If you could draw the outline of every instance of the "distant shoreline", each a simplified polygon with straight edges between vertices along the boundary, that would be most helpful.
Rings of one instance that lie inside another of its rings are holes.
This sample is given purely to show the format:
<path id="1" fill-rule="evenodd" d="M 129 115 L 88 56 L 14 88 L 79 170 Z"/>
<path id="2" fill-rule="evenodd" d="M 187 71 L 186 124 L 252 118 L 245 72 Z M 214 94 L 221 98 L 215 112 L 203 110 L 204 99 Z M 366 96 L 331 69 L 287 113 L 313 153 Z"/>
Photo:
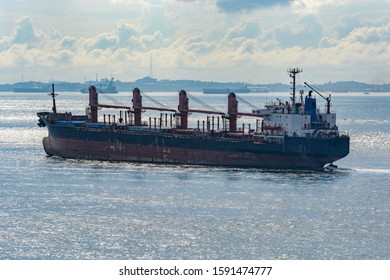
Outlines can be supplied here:
<path id="1" fill-rule="evenodd" d="M 132 82 L 115 81 L 115 85 L 118 91 L 127 91 L 132 88 L 137 87 L 143 91 L 164 92 L 175 92 L 184 89 L 190 91 L 202 92 L 206 88 L 234 88 L 247 87 L 253 89 L 251 92 L 256 93 L 256 89 L 260 88 L 269 92 L 287 92 L 291 91 L 289 84 L 274 83 L 272 84 L 252 84 L 240 82 L 228 82 L 224 83 L 220 82 L 212 82 L 192 80 L 159 80 L 148 77 L 143 78 Z M 338 82 L 331 82 L 315 85 L 317 87 L 324 91 L 331 92 L 362 92 L 366 93 L 375 92 L 390 92 L 390 84 L 370 84 L 351 81 L 340 81 Z M 56 91 L 64 91 L 77 92 L 94 82 L 80 83 L 61 81 L 54 81 Z M 0 91 L 14 91 L 15 88 L 26 87 L 32 87 L 38 85 L 44 88 L 50 88 L 51 83 L 46 83 L 34 81 L 27 82 L 0 84 Z"/>

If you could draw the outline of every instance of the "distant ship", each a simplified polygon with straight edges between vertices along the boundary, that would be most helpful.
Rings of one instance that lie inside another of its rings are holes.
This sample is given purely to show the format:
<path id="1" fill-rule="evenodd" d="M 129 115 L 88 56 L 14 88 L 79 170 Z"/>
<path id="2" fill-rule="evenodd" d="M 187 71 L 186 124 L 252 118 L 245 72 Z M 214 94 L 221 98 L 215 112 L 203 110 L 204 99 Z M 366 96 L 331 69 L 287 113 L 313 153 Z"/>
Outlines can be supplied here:
<path id="1" fill-rule="evenodd" d="M 203 93 L 206 94 L 229 94 L 230 92 L 239 93 L 250 93 L 251 91 L 248 87 L 244 86 L 246 87 L 241 87 L 236 89 L 224 88 L 209 88 L 203 89 Z"/>
<path id="2" fill-rule="evenodd" d="M 114 78 L 109 79 L 101 79 L 101 81 L 100 82 L 96 82 L 95 85 L 97 93 L 103 93 L 114 94 L 118 93 L 118 91 L 114 83 Z M 94 82 L 90 82 L 87 84 L 89 85 L 79 91 L 82 93 L 87 93 L 89 92 L 88 89 L 90 86 L 94 84 Z"/>
<path id="3" fill-rule="evenodd" d="M 295 75 L 303 71 L 300 69 L 295 68 L 287 70 L 293 80 L 291 101 L 282 102 L 279 98 L 277 103 L 267 104 L 265 108 L 246 112 L 239 111 L 237 96 L 232 91 L 227 97 L 227 113 L 208 107 L 201 109 L 193 109 L 189 107 L 189 99 L 196 101 L 183 90 L 179 92 L 178 108 L 168 108 L 159 102 L 159 107 L 143 106 L 141 91 L 135 87 L 133 91 L 132 104 L 114 105 L 99 103 L 95 86 L 89 87 L 89 103 L 85 115 L 74 115 L 70 112 L 58 113 L 56 108 L 54 86 L 51 94 L 53 101 L 52 112 L 38 112 L 39 121 L 38 126 L 48 128 L 48 136 L 43 138 L 43 146 L 47 155 L 75 159 L 142 162 L 169 164 L 181 164 L 269 168 L 320 169 L 348 155 L 351 140 L 348 135 L 339 131 L 336 121 L 336 114 L 330 112 L 330 94 L 327 98 L 305 82 L 311 89 L 305 97 L 303 89 L 299 92 L 301 96 L 296 101 Z M 198 120 L 195 127 L 189 127 L 189 116 L 193 113 L 213 115 L 202 121 Z M 256 127 L 242 124 L 242 129 L 238 128 L 237 121 L 240 116 L 252 117 L 256 119 Z M 326 111 L 321 111 L 313 95 L 313 91 L 326 100 Z M 100 119 L 98 113 L 101 108 L 119 109 L 119 114 L 104 114 Z M 143 112 L 150 110 L 161 111 L 159 118 L 154 113 L 142 119 Z"/>
<path id="4" fill-rule="evenodd" d="M 50 92 L 50 85 L 45 83 L 37 82 L 23 82 L 21 83 L 17 83 L 13 89 L 13 92 L 17 92 L 34 93 L 43 93 Z"/>

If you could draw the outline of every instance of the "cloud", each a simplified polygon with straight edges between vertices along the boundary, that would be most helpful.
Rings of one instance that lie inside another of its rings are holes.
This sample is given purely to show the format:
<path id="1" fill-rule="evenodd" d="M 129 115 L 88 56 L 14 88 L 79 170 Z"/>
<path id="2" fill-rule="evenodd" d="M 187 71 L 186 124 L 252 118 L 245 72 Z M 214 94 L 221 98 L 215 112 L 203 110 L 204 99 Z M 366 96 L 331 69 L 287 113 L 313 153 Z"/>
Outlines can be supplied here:
<path id="1" fill-rule="evenodd" d="M 354 29 L 345 39 L 351 43 L 357 42 L 363 44 L 382 44 L 389 45 L 390 41 L 390 23 L 387 23 L 389 24 L 379 27 L 363 27 Z"/>
<path id="2" fill-rule="evenodd" d="M 144 9 L 143 8 L 142 17 L 142 25 L 144 32 L 151 34 L 152 33 L 159 31 L 164 37 L 168 37 L 173 35 L 177 30 L 179 28 L 178 23 L 180 17 L 175 11 L 175 10 L 168 5 L 153 5 L 149 7 Z"/>
<path id="3" fill-rule="evenodd" d="M 165 48 L 169 45 L 171 41 L 170 39 L 166 39 L 160 31 L 157 31 L 152 34 L 148 34 L 137 36 L 139 37 L 134 38 L 134 43 L 135 41 L 138 50 L 141 51 L 150 51 L 158 49 Z"/>
<path id="4" fill-rule="evenodd" d="M 370 10 L 368 4 L 358 0 L 356 4 L 350 0 L 335 1 L 329 0 L 260 1 L 196 0 L 183 1 L 175 0 L 126 0 L 110 2 L 100 0 L 96 5 L 92 5 L 93 12 L 80 9 L 76 14 L 64 12 L 64 17 L 47 13 L 13 18 L 0 36 L 1 80 L 7 82 L 15 78 L 10 73 L 19 73 L 26 69 L 32 73 L 40 80 L 49 80 L 55 71 L 61 80 L 81 81 L 85 75 L 97 73 L 101 76 L 113 74 L 117 79 L 130 80 L 149 73 L 150 54 L 153 54 L 153 64 L 156 77 L 172 79 L 185 78 L 205 80 L 223 80 L 282 81 L 285 67 L 292 66 L 333 69 L 329 73 L 338 79 L 349 76 L 360 77 L 350 69 L 357 69 L 362 65 L 370 65 L 369 73 L 374 69 L 382 69 L 390 56 L 390 20 L 386 12 L 390 4 L 383 3 Z M 271 78 L 282 70 L 281 77 Z M 76 0 L 69 0 L 76 7 Z M 297 9 L 300 2 L 302 10 Z"/>
<path id="5" fill-rule="evenodd" d="M 227 40 L 232 40 L 236 38 L 255 38 L 259 36 L 261 32 L 260 25 L 259 21 L 254 18 L 250 18 L 229 29 L 227 34 L 225 38 Z"/>
<path id="6" fill-rule="evenodd" d="M 351 33 L 354 29 L 363 26 L 362 20 L 362 16 L 359 14 L 347 14 L 342 16 L 339 23 L 333 28 L 335 29 L 337 33 L 339 38 L 345 37 L 346 36 Z"/>
<path id="7" fill-rule="evenodd" d="M 130 40 L 131 39 L 137 35 L 139 35 L 141 31 L 140 28 L 139 28 L 132 24 L 125 22 L 127 21 L 122 20 L 115 26 L 115 30 L 118 42 L 118 46 L 121 47 L 128 47 Z"/>
<path id="8" fill-rule="evenodd" d="M 238 12 L 244 10 L 250 10 L 266 8 L 279 5 L 288 5 L 293 1 L 291 0 L 261 0 L 263 1 L 257 0 L 238 0 L 240 1 L 234 0 L 217 0 L 217 5 L 220 9 L 220 10 L 224 12 L 231 13 Z"/>
<path id="9" fill-rule="evenodd" d="M 200 55 L 205 55 L 210 53 L 214 48 L 214 44 L 206 42 L 202 36 L 195 36 L 187 39 L 183 44 L 188 52 L 192 52 L 197 54 Z"/>
<path id="10" fill-rule="evenodd" d="M 56 67 L 57 65 L 61 65 L 63 66 L 64 64 L 71 65 L 72 61 L 72 60 L 75 55 L 73 52 L 66 50 L 59 50 L 61 51 L 49 53 L 46 58 L 45 57 L 46 63 L 44 64 L 48 64 L 48 66 Z"/>
<path id="11" fill-rule="evenodd" d="M 298 46 L 304 48 L 314 47 L 312 48 L 318 47 L 318 46 L 323 36 L 323 27 L 318 21 L 316 17 L 311 15 L 308 15 L 298 20 L 295 25 L 284 23 L 281 25 L 276 26 L 272 32 L 273 33 L 272 37 L 276 40 L 276 42 L 280 47 L 285 48 L 289 48 L 294 46 Z"/>
<path id="12" fill-rule="evenodd" d="M 124 20 L 120 20 L 115 26 L 114 31 L 100 34 L 92 38 L 83 38 L 79 40 L 79 45 L 88 51 L 99 50 L 107 50 L 109 49 L 114 51 L 118 49 L 127 49 L 130 51 L 149 51 L 158 48 L 165 47 L 169 42 L 160 31 L 156 31 L 152 34 L 147 33 L 143 30 L 135 25 L 129 23 Z"/>
<path id="13" fill-rule="evenodd" d="M 114 34 L 110 33 L 102 33 L 95 37 L 95 38 L 88 40 L 87 45 L 88 50 L 91 51 L 95 49 L 105 50 L 108 49 L 115 49 L 117 46 L 117 38 Z"/>
<path id="14" fill-rule="evenodd" d="M 27 16 L 23 16 L 15 21 L 15 28 L 13 32 L 9 35 L 0 37 L 0 51 L 4 51 L 10 48 L 15 45 L 23 45 L 27 48 L 38 48 L 50 41 L 49 36 L 40 31 L 35 29 L 31 18 Z"/>
<path id="15" fill-rule="evenodd" d="M 75 50 L 76 48 L 77 41 L 76 38 L 68 36 L 66 36 L 60 40 L 60 48 L 63 49 Z"/>
<path id="16" fill-rule="evenodd" d="M 330 3 L 331 4 L 335 1 L 331 0 L 324 0 L 320 1 L 312 0 L 296 0 L 292 2 L 292 6 L 294 10 L 294 11 L 302 13 L 314 13 L 318 11 L 322 6 L 327 5 Z"/>
<path id="17" fill-rule="evenodd" d="M 19 44 L 23 44 L 34 43 L 36 40 L 36 36 L 32 21 L 30 17 L 22 17 L 16 21 L 16 27 L 13 40 L 13 43 Z"/>
<path id="18" fill-rule="evenodd" d="M 0 37 L 0 52 L 6 51 L 6 50 L 10 48 L 11 44 L 11 40 L 6 36 L 2 36 L 4 37 Z"/>

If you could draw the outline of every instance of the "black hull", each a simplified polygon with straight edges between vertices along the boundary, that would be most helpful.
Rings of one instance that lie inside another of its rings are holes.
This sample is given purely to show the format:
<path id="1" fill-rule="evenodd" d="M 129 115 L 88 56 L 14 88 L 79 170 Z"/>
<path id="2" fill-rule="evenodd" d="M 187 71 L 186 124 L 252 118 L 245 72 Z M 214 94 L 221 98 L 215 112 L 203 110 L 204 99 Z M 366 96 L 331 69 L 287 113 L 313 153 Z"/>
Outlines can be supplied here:
<path id="1" fill-rule="evenodd" d="M 49 136 L 44 138 L 43 145 L 47 154 L 51 156 L 59 156 L 65 158 L 95 160 L 141 162 L 176 164 L 227 166 L 242 167 L 297 169 L 319 169 L 326 165 L 344 157 L 349 153 L 349 137 L 314 138 L 308 137 L 283 137 L 274 139 L 274 142 L 257 143 L 251 140 L 195 135 L 183 135 L 171 133 L 165 133 L 158 131 L 131 131 L 123 129 L 94 128 L 67 126 L 47 124 Z"/>
<path id="2" fill-rule="evenodd" d="M 18 93 L 45 93 L 50 91 L 50 88 L 13 88 L 13 92 Z"/>

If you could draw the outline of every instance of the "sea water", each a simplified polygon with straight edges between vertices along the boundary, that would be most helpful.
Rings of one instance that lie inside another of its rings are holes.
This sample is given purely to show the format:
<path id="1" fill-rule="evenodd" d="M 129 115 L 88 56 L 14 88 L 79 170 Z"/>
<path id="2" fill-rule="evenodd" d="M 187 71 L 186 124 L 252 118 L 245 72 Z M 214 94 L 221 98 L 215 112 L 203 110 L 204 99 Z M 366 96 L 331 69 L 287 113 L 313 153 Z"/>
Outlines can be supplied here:
<path id="1" fill-rule="evenodd" d="M 47 135 L 47 129 L 38 127 L 36 112 L 51 110 L 51 98 L 43 93 L 21 93 L 1 92 L 0 100 L 0 259 L 218 259 L 390 259 L 390 93 L 332 93 L 332 111 L 337 112 L 338 128 L 351 136 L 350 155 L 336 163 L 339 169 L 332 171 L 293 171 L 151 164 L 70 160 L 45 156 L 41 139 Z M 85 94 L 65 92 L 57 96 L 57 111 L 84 114 L 88 98 Z M 250 103 L 260 108 L 278 97 L 288 101 L 288 92 L 240 95 Z M 193 94 L 218 110 L 226 111 L 227 99 L 226 95 Z M 178 93 L 148 93 L 148 95 L 172 108 L 177 108 Z M 132 97 L 128 91 L 112 96 L 128 106 Z M 249 112 L 253 109 L 240 101 L 239 110 Z M 202 109 L 190 97 L 190 107 Z M 325 102 L 318 96 L 316 102 L 324 108 Z M 101 103 L 113 104 L 99 95 Z M 190 117 L 195 124 L 194 118 L 205 118 L 194 114 Z M 242 117 L 239 124 L 252 121 Z"/>

